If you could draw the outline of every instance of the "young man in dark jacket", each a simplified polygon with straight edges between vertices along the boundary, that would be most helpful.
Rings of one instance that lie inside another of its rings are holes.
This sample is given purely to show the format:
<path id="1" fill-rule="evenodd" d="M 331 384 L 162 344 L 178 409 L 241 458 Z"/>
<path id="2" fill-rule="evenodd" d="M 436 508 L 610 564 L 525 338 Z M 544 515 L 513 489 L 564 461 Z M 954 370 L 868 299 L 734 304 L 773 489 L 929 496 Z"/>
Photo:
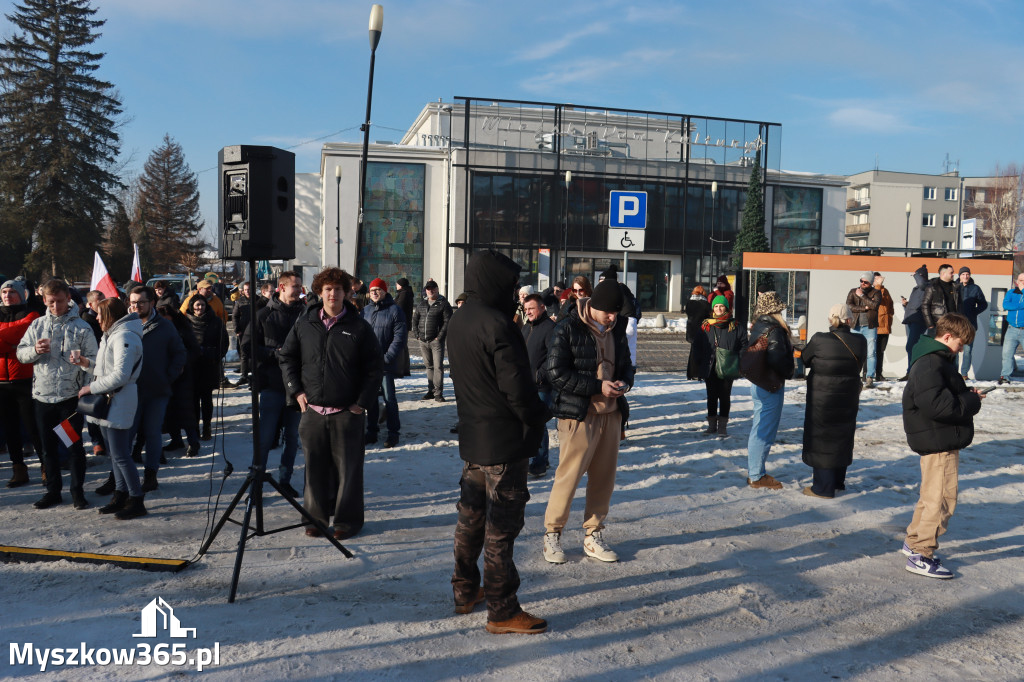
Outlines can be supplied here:
<path id="1" fill-rule="evenodd" d="M 867 271 L 862 274 L 859 286 L 849 291 L 846 302 L 854 316 L 851 331 L 864 337 L 867 343 L 868 351 L 866 370 L 865 388 L 872 388 L 876 374 L 876 355 L 878 327 L 878 310 L 882 302 L 882 295 L 880 290 L 874 288 L 874 271 Z"/>
<path id="2" fill-rule="evenodd" d="M 382 372 L 382 352 L 372 329 L 360 316 L 354 304 L 347 299 L 352 286 L 351 275 L 335 267 L 329 267 L 316 275 L 311 288 L 321 301 L 300 315 L 278 353 L 287 395 L 297 401 L 302 415 L 299 426 L 299 434 L 306 460 L 304 503 L 307 512 L 325 526 L 334 516 L 334 538 L 341 540 L 357 535 L 364 523 L 363 475 L 365 412 L 377 398 Z M 305 531 L 308 537 L 317 537 L 321 532 L 310 524 Z"/>
<path id="3" fill-rule="evenodd" d="M 527 485 L 527 461 L 535 454 L 550 413 L 539 399 L 523 336 L 512 320 L 517 301 L 513 298 L 521 267 L 507 257 L 494 251 L 480 251 L 472 256 L 464 273 L 468 299 L 451 321 L 451 373 L 459 415 L 459 454 L 464 461 L 454 547 L 455 568 L 452 580 L 456 613 L 470 613 L 478 602 L 487 601 L 489 632 L 535 634 L 546 630 L 546 622 L 523 611 L 516 596 L 520 582 L 513 558 L 514 541 L 523 527 L 525 506 L 530 497 Z M 483 589 L 477 562 L 482 550 L 484 554 Z"/>
<path id="4" fill-rule="evenodd" d="M 387 291 L 387 284 L 383 279 L 377 278 L 370 282 L 368 293 L 368 302 L 361 312 L 362 318 L 371 325 L 384 354 L 382 387 L 388 432 L 385 442 L 386 449 L 394 447 L 399 443 L 400 423 L 397 396 L 394 383 L 402 356 L 401 349 L 406 348 L 407 328 L 404 314 Z M 367 412 L 367 430 L 365 440 L 366 444 L 377 443 L 379 426 L 378 420 L 379 410 L 378 401 L 374 400 Z"/>
<path id="5" fill-rule="evenodd" d="M 960 293 L 960 307 L 958 311 L 966 317 L 977 332 L 978 326 L 978 315 L 988 309 L 988 302 L 981 288 L 972 279 L 970 269 L 966 266 L 960 268 L 958 275 L 958 282 L 956 286 Z M 973 341 L 964 345 L 961 366 L 961 376 L 967 380 L 972 361 Z"/>
<path id="6" fill-rule="evenodd" d="M 960 311 L 961 305 L 961 293 L 954 280 L 953 266 L 949 264 L 943 264 L 939 266 L 938 277 L 932 279 L 924 291 L 921 306 L 921 310 L 926 328 L 930 330 L 936 326 L 938 320 L 947 313 Z"/>
<path id="7" fill-rule="evenodd" d="M 554 413 L 558 419 L 559 461 L 545 515 L 544 558 L 551 563 L 565 563 L 566 557 L 560 543 L 560 535 L 568 519 L 575 491 L 584 473 L 588 476 L 583 526 L 586 533 L 583 545 L 586 555 L 608 562 L 618 561 L 618 556 L 603 540 L 602 533 L 614 486 L 618 451 L 628 411 L 624 395 L 633 386 L 634 372 L 625 335 L 616 333 L 616 324 L 626 324 L 620 317 L 624 295 L 615 279 L 605 279 L 596 286 L 591 297 L 578 299 L 558 323 L 550 341 L 546 369 L 548 378 L 555 390 Z"/>
<path id="8" fill-rule="evenodd" d="M 156 312 L 157 295 L 151 287 L 139 286 L 129 291 L 129 311 L 137 313 L 143 325 L 143 356 L 141 373 L 137 382 L 138 392 L 138 406 L 131 432 L 131 442 L 139 435 L 145 446 L 145 465 L 142 489 L 145 493 L 158 488 L 157 474 L 163 452 L 162 430 L 166 412 L 173 392 L 172 385 L 184 368 L 187 357 L 185 347 L 173 324 Z M 111 486 L 109 477 L 106 486 Z"/>
<path id="9" fill-rule="evenodd" d="M 921 492 L 901 551 L 908 556 L 905 570 L 932 578 L 951 578 L 954 574 L 943 566 L 935 553 L 938 547 L 938 537 L 944 533 L 956 506 L 959 451 L 971 444 L 974 435 L 973 416 L 979 412 L 983 395 L 967 387 L 956 366 L 956 354 L 974 339 L 974 329 L 966 317 L 957 313 L 948 313 L 935 322 L 935 338 L 923 337 L 914 349 L 909 379 L 902 397 L 904 427 L 910 448 L 921 456 Z"/>
<path id="10" fill-rule="evenodd" d="M 251 362 L 247 352 L 241 344 L 241 340 L 250 322 L 250 310 L 251 282 L 245 281 L 239 288 L 240 293 L 232 308 L 232 318 L 236 340 L 236 347 L 239 353 L 240 361 L 240 377 L 235 386 L 248 385 Z"/>
<path id="11" fill-rule="evenodd" d="M 522 331 L 527 347 L 531 368 L 539 396 L 546 407 L 551 406 L 552 389 L 544 368 L 547 359 L 549 342 L 555 324 L 548 315 L 541 295 L 535 293 L 526 297 L 523 306 L 527 322 Z M 529 475 L 536 477 L 544 477 L 549 465 L 549 436 L 545 427 L 538 453 L 530 460 Z"/>
<path id="12" fill-rule="evenodd" d="M 423 396 L 423 400 L 433 399 L 439 402 L 444 402 L 443 389 L 443 368 L 446 338 L 448 323 L 452 315 L 451 307 L 445 298 L 439 294 L 437 283 L 431 280 L 424 285 L 425 296 L 417 305 L 414 311 L 410 327 L 415 337 L 420 343 L 421 354 L 424 360 L 428 382 L 428 392 Z"/>
<path id="13" fill-rule="evenodd" d="M 255 322 L 248 326 L 240 342 L 249 353 L 254 335 L 257 346 L 253 364 L 253 372 L 260 399 L 260 455 L 265 464 L 279 427 L 284 431 L 284 446 L 280 459 L 277 480 L 284 490 L 294 497 L 299 495 L 290 483 L 298 449 L 300 414 L 296 403 L 287 401 L 281 369 L 277 354 L 297 320 L 306 308 L 301 298 L 301 280 L 295 271 L 285 271 L 278 276 L 278 292 L 257 312 Z"/>

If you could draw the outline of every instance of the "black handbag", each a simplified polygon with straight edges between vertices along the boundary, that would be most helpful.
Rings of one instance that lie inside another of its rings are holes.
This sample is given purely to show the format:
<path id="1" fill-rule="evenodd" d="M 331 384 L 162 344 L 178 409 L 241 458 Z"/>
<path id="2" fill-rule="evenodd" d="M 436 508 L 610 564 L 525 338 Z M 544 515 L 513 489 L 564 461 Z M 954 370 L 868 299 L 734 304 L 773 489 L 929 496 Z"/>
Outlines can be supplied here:
<path id="1" fill-rule="evenodd" d="M 90 394 L 79 397 L 77 407 L 77 412 L 81 415 L 93 417 L 99 419 L 107 419 L 112 398 L 111 394 Z"/>
<path id="2" fill-rule="evenodd" d="M 112 393 L 108 394 L 87 394 L 78 398 L 77 411 L 80 415 L 106 420 L 108 416 L 114 393 L 119 392 L 123 386 Z M 134 376 L 136 370 L 141 362 L 141 357 L 134 365 L 130 376 Z"/>

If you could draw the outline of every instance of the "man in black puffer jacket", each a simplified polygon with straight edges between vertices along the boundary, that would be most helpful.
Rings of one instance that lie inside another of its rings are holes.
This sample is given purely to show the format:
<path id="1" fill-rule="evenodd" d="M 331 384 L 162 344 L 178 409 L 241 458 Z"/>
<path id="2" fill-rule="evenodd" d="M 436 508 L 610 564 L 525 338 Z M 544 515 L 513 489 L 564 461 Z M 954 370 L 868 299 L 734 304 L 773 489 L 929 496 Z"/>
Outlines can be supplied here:
<path id="1" fill-rule="evenodd" d="M 395 378 L 399 371 L 399 365 L 402 359 L 402 349 L 407 347 L 407 327 L 404 314 L 387 291 L 387 282 L 379 277 L 370 282 L 368 292 L 369 298 L 360 315 L 371 325 L 384 355 L 383 364 L 382 396 L 384 400 L 388 434 L 385 441 L 385 448 L 392 448 L 398 444 L 400 431 L 400 421 L 397 396 L 395 389 Z M 367 444 L 377 442 L 379 426 L 378 421 L 379 408 L 378 401 L 374 400 L 367 414 L 367 431 L 365 440 Z"/>
<path id="2" fill-rule="evenodd" d="M 494 251 L 481 251 L 472 256 L 464 273 L 468 299 L 450 323 L 451 372 L 459 416 L 459 453 L 464 462 L 455 539 L 455 569 L 452 579 L 456 613 L 469 613 L 477 603 L 487 600 L 489 632 L 535 634 L 546 630 L 546 622 L 523 611 L 516 596 L 520 582 L 513 558 L 514 542 L 524 524 L 525 505 L 529 499 L 527 473 L 528 459 L 535 454 L 550 413 L 538 396 L 523 336 L 512 320 L 516 304 L 513 298 L 521 267 L 507 257 Z M 483 590 L 476 560 L 484 552 Z"/>
<path id="3" fill-rule="evenodd" d="M 278 353 L 287 395 L 296 400 L 302 413 L 299 434 L 306 460 L 304 506 L 310 515 L 326 527 L 330 516 L 334 515 L 334 538 L 341 540 L 357 535 L 364 523 L 363 478 L 365 411 L 377 398 L 382 372 L 382 351 L 370 325 L 362 320 L 355 305 L 347 299 L 352 283 L 351 275 L 335 267 L 329 267 L 316 275 L 311 288 L 321 301 L 301 314 Z M 311 525 L 305 529 L 307 536 L 317 537 L 321 530 Z"/>
<path id="4" fill-rule="evenodd" d="M 615 479 L 618 451 L 628 413 L 624 395 L 633 385 L 634 371 L 625 334 L 615 333 L 616 324 L 626 324 L 619 314 L 623 306 L 623 293 L 615 279 L 605 279 L 595 287 L 592 297 L 577 299 L 558 323 L 550 340 L 546 372 L 555 391 L 554 412 L 557 418 L 560 448 L 559 461 L 545 517 L 544 557 L 550 563 L 563 563 L 567 560 L 560 544 L 560 535 L 567 521 L 575 491 L 584 473 L 588 476 L 583 527 L 587 533 L 583 545 L 585 554 L 603 561 L 618 561 L 617 555 L 604 543 L 601 532 L 608 512 Z"/>
<path id="5" fill-rule="evenodd" d="M 972 443 L 974 433 L 973 416 L 979 412 L 983 396 L 973 389 L 967 387 L 956 366 L 957 353 L 974 339 L 974 328 L 966 317 L 957 313 L 947 313 L 936 322 L 934 338 L 922 337 L 914 349 L 910 374 L 902 399 L 904 428 L 910 448 L 920 455 L 922 479 L 919 498 L 904 542 L 903 553 L 908 556 L 905 570 L 933 578 L 951 578 L 954 574 L 942 566 L 934 553 L 938 547 L 938 536 L 944 533 L 956 504 L 959 451 Z"/>
<path id="6" fill-rule="evenodd" d="M 278 276 L 278 290 L 256 314 L 255 322 L 247 327 L 240 341 L 241 346 L 249 354 L 254 334 L 257 342 L 253 371 L 260 402 L 260 428 L 259 441 L 262 460 L 265 464 L 278 430 L 283 427 L 284 446 L 279 463 L 277 479 L 283 489 L 294 497 L 299 495 L 290 483 L 298 448 L 298 431 L 301 415 L 296 404 L 287 400 L 281 369 L 277 354 L 294 325 L 306 308 L 301 298 L 301 279 L 295 271 L 285 271 Z"/>
<path id="7" fill-rule="evenodd" d="M 446 401 L 443 395 L 443 368 L 447 327 L 452 314 L 451 306 L 445 298 L 439 294 L 437 283 L 430 279 L 424 286 L 425 297 L 420 300 L 413 312 L 410 328 L 414 336 L 420 343 L 421 352 L 425 365 L 428 382 L 428 390 L 422 399 L 427 400 L 433 399 L 440 402 Z"/>

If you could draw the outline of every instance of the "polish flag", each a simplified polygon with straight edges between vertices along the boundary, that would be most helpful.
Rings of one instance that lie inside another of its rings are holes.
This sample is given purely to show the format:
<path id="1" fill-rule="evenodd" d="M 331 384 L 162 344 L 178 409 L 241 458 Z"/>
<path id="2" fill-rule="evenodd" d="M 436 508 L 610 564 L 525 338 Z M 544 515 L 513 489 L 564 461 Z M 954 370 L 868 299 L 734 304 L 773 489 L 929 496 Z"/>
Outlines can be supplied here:
<path id="1" fill-rule="evenodd" d="M 139 250 L 137 244 L 134 244 L 134 253 L 131 276 L 131 280 L 136 282 L 143 283 L 140 261 Z"/>
<path id="2" fill-rule="evenodd" d="M 70 423 L 69 419 L 65 419 L 56 426 L 53 430 L 65 447 L 69 448 L 75 443 L 82 439 L 81 437 Z"/>
<path id="3" fill-rule="evenodd" d="M 113 278 L 109 274 L 98 252 L 94 252 L 94 264 L 90 286 L 90 290 L 98 290 L 104 293 L 107 298 L 115 298 L 119 297 Z"/>

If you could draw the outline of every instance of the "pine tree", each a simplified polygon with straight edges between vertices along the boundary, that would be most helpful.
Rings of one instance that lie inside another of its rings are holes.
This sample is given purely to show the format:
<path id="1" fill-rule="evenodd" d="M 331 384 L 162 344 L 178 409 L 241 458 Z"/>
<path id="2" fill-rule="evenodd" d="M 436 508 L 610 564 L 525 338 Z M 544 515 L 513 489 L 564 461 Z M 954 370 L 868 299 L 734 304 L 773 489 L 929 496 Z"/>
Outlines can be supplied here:
<path id="1" fill-rule="evenodd" d="M 120 184 L 113 170 L 121 142 L 114 126 L 123 109 L 112 85 L 94 75 L 104 54 L 87 49 L 99 36 L 98 30 L 104 22 L 93 18 L 96 12 L 87 0 L 23 0 L 7 18 L 15 26 L 15 34 L 0 45 L 0 154 L 16 161 L 0 168 L 9 211 L 5 211 L 4 220 L 15 220 L 14 229 L 17 234 L 31 235 L 32 250 L 24 264 L 31 274 L 59 275 L 71 278 L 86 278 L 91 270 L 93 254 L 101 240 L 106 209 Z"/>
<path id="2" fill-rule="evenodd" d="M 739 270 L 742 266 L 743 252 L 770 252 L 770 245 L 765 233 L 765 214 L 763 189 L 761 183 L 761 176 L 759 158 L 756 158 L 749 180 L 746 201 L 744 205 L 742 223 L 734 245 L 731 264 L 734 269 Z"/>
<path id="3" fill-rule="evenodd" d="M 111 275 L 119 282 L 127 281 L 130 275 L 134 255 L 133 240 L 130 229 L 131 221 L 125 208 L 121 202 L 117 202 L 107 235 L 104 249 L 106 253 L 105 263 Z"/>
<path id="4" fill-rule="evenodd" d="M 148 242 L 147 253 L 154 271 L 175 271 L 192 255 L 199 255 L 207 247 L 200 235 L 204 225 L 200 218 L 198 181 L 185 160 L 181 146 L 166 134 L 162 144 L 151 153 L 140 176 L 137 198 L 139 230 L 144 232 Z"/>

